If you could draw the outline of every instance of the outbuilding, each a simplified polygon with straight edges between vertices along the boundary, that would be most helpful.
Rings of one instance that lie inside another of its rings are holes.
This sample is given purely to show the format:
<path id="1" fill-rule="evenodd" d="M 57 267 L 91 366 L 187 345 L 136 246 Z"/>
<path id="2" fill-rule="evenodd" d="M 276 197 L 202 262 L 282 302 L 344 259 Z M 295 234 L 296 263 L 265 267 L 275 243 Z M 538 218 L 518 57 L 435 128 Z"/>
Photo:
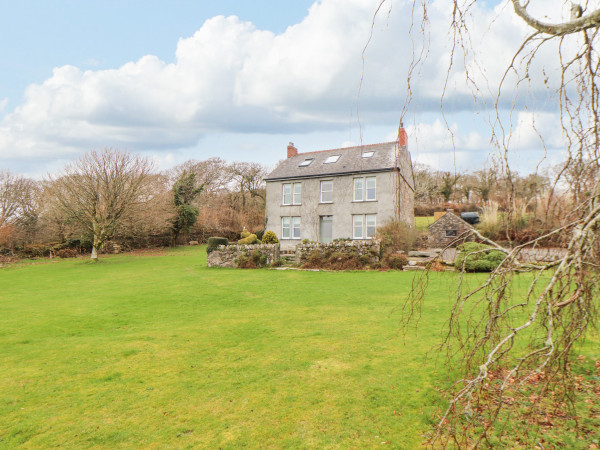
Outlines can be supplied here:
<path id="1" fill-rule="evenodd" d="M 474 229 L 469 223 L 454 214 L 453 210 L 449 210 L 428 227 L 428 239 L 430 247 L 438 247 L 443 248 L 449 246 L 455 246 L 466 240 L 471 240 L 471 236 L 467 233 Z M 464 238 L 459 240 L 459 237 L 463 237 Z"/>

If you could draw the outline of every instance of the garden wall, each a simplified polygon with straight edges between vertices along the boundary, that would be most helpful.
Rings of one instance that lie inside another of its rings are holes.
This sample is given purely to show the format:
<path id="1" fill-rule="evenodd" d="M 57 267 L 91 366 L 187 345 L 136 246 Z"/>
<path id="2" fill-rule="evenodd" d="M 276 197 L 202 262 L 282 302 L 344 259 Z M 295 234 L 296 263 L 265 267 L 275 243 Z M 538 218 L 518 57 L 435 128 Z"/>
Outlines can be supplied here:
<path id="1" fill-rule="evenodd" d="M 225 245 L 221 245 L 207 254 L 207 267 L 227 267 L 234 268 L 238 266 L 236 261 L 241 255 L 249 256 L 254 250 L 258 250 L 261 254 L 266 256 L 266 263 L 271 264 L 280 259 L 280 250 L 278 242 L 277 244 L 236 245 L 238 244 Z"/>
<path id="2" fill-rule="evenodd" d="M 304 263 L 310 253 L 314 250 L 318 250 L 324 253 L 341 253 L 350 256 L 356 254 L 360 257 L 366 257 L 370 263 L 377 263 L 380 259 L 380 240 L 368 240 L 364 241 L 356 240 L 354 241 L 341 241 L 325 243 L 310 243 L 297 245 L 295 254 L 296 258 L 296 262 L 299 266 Z"/>

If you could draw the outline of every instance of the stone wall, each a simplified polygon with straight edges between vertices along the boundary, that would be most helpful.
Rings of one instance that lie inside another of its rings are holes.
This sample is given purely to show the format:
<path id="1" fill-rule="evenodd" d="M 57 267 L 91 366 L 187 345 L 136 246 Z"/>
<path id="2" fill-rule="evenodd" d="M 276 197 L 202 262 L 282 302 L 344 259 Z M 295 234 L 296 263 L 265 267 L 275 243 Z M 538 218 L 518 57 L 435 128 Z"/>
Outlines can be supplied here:
<path id="1" fill-rule="evenodd" d="M 280 259 L 280 250 L 278 242 L 277 244 L 267 244 L 245 245 L 232 244 L 227 246 L 222 245 L 207 254 L 207 267 L 227 267 L 234 268 L 238 266 L 236 260 L 242 255 L 249 255 L 252 251 L 257 250 L 262 254 L 266 255 L 267 259 L 267 264 L 271 264 Z"/>
<path id="2" fill-rule="evenodd" d="M 296 264 L 300 265 L 304 262 L 311 251 L 318 250 L 324 253 L 328 251 L 330 252 L 351 253 L 357 252 L 359 256 L 367 256 L 372 264 L 380 261 L 380 240 L 355 240 L 353 241 L 341 241 L 325 243 L 310 243 L 297 245 L 295 254 L 296 258 Z"/>
<path id="3" fill-rule="evenodd" d="M 469 224 L 456 215 L 449 211 L 428 227 L 428 246 L 435 247 L 444 248 L 450 245 L 455 246 L 466 240 L 473 240 L 470 236 L 466 239 L 461 239 L 461 242 L 457 241 L 458 237 L 473 229 Z"/>

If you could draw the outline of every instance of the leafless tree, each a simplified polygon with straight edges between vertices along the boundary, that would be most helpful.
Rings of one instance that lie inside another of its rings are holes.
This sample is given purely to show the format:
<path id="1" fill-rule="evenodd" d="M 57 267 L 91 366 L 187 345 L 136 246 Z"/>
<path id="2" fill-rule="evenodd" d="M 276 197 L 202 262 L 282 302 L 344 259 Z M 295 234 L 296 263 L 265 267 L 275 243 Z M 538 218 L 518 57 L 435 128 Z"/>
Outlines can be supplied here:
<path id="1" fill-rule="evenodd" d="M 243 197 L 246 192 L 253 197 L 260 197 L 264 202 L 265 197 L 264 190 L 264 184 L 263 179 L 266 174 L 265 170 L 259 163 L 235 162 L 230 165 L 229 170 L 231 180 L 237 188 L 237 190 Z"/>
<path id="2" fill-rule="evenodd" d="M 62 173 L 50 181 L 53 195 L 65 215 L 81 223 L 93 236 L 91 259 L 96 260 L 98 256 L 98 251 L 107 240 L 112 236 L 123 219 L 132 207 L 146 198 L 144 191 L 146 184 L 150 179 L 152 164 L 146 159 L 113 149 L 105 149 L 101 151 L 91 151 L 76 161 L 66 166 Z"/>
<path id="3" fill-rule="evenodd" d="M 196 186 L 204 186 L 203 191 L 204 195 L 210 195 L 218 192 L 224 189 L 230 180 L 229 171 L 229 166 L 226 161 L 218 157 L 214 157 L 203 161 L 191 160 L 185 162 L 177 166 L 169 171 L 171 185 L 185 173 L 192 173 L 196 174 Z"/>
<path id="4" fill-rule="evenodd" d="M 0 171 L 0 228 L 4 228 L 5 241 L 8 233 L 14 237 L 18 236 L 20 240 L 27 241 L 31 239 L 36 232 L 40 207 L 40 197 L 41 187 L 36 181 L 5 171 Z"/>
<path id="5" fill-rule="evenodd" d="M 525 411 L 537 414 L 552 395 L 552 403 L 568 408 L 573 405 L 574 385 L 571 370 L 573 347 L 597 321 L 596 313 L 599 305 L 600 259 L 598 240 L 600 225 L 600 177 L 594 176 L 584 195 L 576 191 L 569 209 L 561 212 L 561 223 L 548 233 L 525 244 L 505 249 L 474 231 L 476 238 L 493 246 L 506 254 L 506 260 L 480 285 L 474 288 L 462 275 L 443 345 L 455 367 L 461 361 L 462 372 L 448 393 L 449 405 L 441 414 L 430 445 L 473 447 L 493 445 L 493 435 L 502 435 L 501 421 L 516 418 Z M 568 2 L 544 3 L 544 12 L 558 18 L 560 11 L 547 11 L 552 8 L 570 9 L 570 16 L 561 22 L 551 23 L 534 12 L 535 0 L 507 0 L 502 14 L 514 14 L 529 27 L 530 33 L 506 65 L 506 71 L 497 86 L 489 86 L 494 94 L 490 140 L 497 149 L 503 175 L 510 186 L 507 202 L 509 209 L 513 203 L 514 175 L 507 156 L 513 145 L 511 120 L 500 110 L 507 91 L 512 98 L 512 111 L 521 107 L 522 95 L 518 89 L 535 89 L 539 74 L 560 73 L 559 81 L 548 89 L 557 101 L 565 144 L 565 160 L 552 185 L 559 186 L 566 176 L 583 169 L 597 175 L 600 169 L 599 54 L 600 4 L 588 0 L 582 6 Z M 486 101 L 487 86 L 479 86 L 472 72 L 479 67 L 472 50 L 472 42 L 478 38 L 470 35 L 471 14 L 479 5 L 477 0 L 448 0 L 452 12 L 448 22 L 451 39 L 450 61 L 441 103 L 443 115 L 446 91 L 454 66 L 460 65 L 475 98 Z M 548 264 L 523 263 L 522 253 L 525 248 L 535 248 L 546 239 L 558 235 L 564 240 L 564 254 Z M 426 294 L 427 272 L 416 283 L 412 295 L 405 304 L 406 320 L 414 319 Z M 430 0 L 414 0 L 413 22 L 422 24 L 410 29 L 423 30 L 427 27 Z M 516 274 L 528 271 L 531 282 L 524 295 L 513 289 Z M 412 95 L 412 76 L 418 73 L 414 66 L 424 61 L 418 58 L 411 67 L 408 79 L 409 100 Z M 557 53 L 554 61 L 542 60 L 541 53 L 547 50 Z M 534 446 L 539 441 L 529 441 L 526 446 Z M 393 0 L 381 0 L 378 12 L 383 4 Z M 542 146 L 545 137 L 538 132 Z M 422 36 L 427 41 L 427 31 Z"/>
<path id="6" fill-rule="evenodd" d="M 21 176 L 13 174 L 8 171 L 0 171 L 0 226 L 17 220 L 23 216 L 31 205 L 30 198 L 30 191 L 33 187 L 33 182 Z"/>

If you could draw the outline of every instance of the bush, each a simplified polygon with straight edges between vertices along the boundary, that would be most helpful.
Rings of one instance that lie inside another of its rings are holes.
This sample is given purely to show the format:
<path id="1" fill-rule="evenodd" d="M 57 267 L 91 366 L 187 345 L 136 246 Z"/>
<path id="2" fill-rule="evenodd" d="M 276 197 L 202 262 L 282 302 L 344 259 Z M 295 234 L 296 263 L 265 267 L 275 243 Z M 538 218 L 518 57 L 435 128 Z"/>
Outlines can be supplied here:
<path id="1" fill-rule="evenodd" d="M 257 234 L 249 234 L 249 235 L 243 238 L 238 241 L 238 244 L 245 245 L 250 245 L 254 244 L 259 243 L 258 239 L 256 235 Z"/>
<path id="2" fill-rule="evenodd" d="M 228 242 L 229 243 L 227 238 L 219 237 L 209 237 L 207 241 L 207 253 L 211 253 L 213 250 L 217 249 L 219 245 L 228 245 Z"/>
<path id="3" fill-rule="evenodd" d="M 470 242 L 459 245 L 457 248 L 458 252 L 455 262 L 455 267 L 459 270 L 463 269 L 468 272 L 491 272 L 499 266 L 506 256 L 502 251 L 494 249 L 493 247 L 483 244 Z"/>
<path id="4" fill-rule="evenodd" d="M 237 258 L 236 263 L 238 268 L 256 268 L 265 267 L 267 264 L 267 255 L 263 253 L 257 249 L 253 249 L 250 253 L 246 252 Z"/>
<path id="5" fill-rule="evenodd" d="M 62 248 L 64 249 L 57 250 L 55 254 L 56 254 L 57 257 L 62 258 L 73 258 L 77 256 L 78 256 L 78 254 L 77 250 L 69 248 Z"/>
<path id="6" fill-rule="evenodd" d="M 416 231 L 403 222 L 397 221 L 390 221 L 377 229 L 378 236 L 381 240 L 381 246 L 384 253 L 389 252 L 395 252 L 402 251 L 407 252 L 413 249 L 416 238 Z"/>
<path id="7" fill-rule="evenodd" d="M 257 267 L 263 267 L 266 265 L 267 261 L 267 255 L 263 253 L 260 250 L 256 249 L 252 250 L 250 254 L 250 258 L 254 263 Z"/>
<path id="8" fill-rule="evenodd" d="M 263 229 L 261 230 L 255 232 L 255 233 L 257 236 L 258 240 L 259 240 L 264 243 L 263 239 L 265 232 L 265 230 Z"/>
<path id="9" fill-rule="evenodd" d="M 241 254 L 236 260 L 237 269 L 238 268 L 246 269 L 256 268 L 256 266 L 250 259 L 247 254 Z"/>
<path id="10" fill-rule="evenodd" d="M 251 233 L 244 228 L 244 229 L 240 234 L 240 238 L 243 239 L 244 239 L 251 235 Z"/>
<path id="11" fill-rule="evenodd" d="M 267 244 L 271 244 L 278 243 L 279 241 L 277 237 L 273 231 L 269 231 L 265 232 L 262 238 L 262 243 Z"/>
<path id="12" fill-rule="evenodd" d="M 398 253 L 389 253 L 384 256 L 382 263 L 382 266 L 386 268 L 398 270 L 402 270 L 404 266 L 408 264 L 408 260 L 406 256 L 402 254 Z"/>
<path id="13" fill-rule="evenodd" d="M 285 264 L 285 260 L 282 258 L 280 258 L 276 260 L 271 264 L 271 267 L 281 267 Z"/>
<path id="14" fill-rule="evenodd" d="M 311 268 L 335 270 L 349 270 L 362 269 L 370 263 L 370 258 L 366 255 L 359 255 L 357 250 L 352 248 L 347 248 L 346 251 L 335 251 L 328 248 L 322 250 L 314 249 L 300 262 L 304 268 Z"/>

